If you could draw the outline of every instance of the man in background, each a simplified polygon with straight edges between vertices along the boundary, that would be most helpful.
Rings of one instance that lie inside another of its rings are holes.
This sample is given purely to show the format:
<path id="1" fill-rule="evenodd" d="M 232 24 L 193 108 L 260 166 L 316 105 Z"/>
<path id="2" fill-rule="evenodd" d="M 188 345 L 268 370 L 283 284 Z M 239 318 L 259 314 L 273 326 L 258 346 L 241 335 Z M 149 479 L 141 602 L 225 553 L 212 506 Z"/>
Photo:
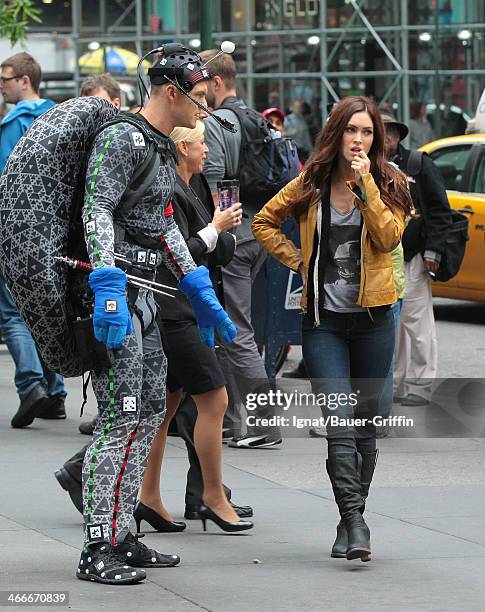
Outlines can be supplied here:
<path id="1" fill-rule="evenodd" d="M 408 177 L 412 199 L 419 217 L 409 221 L 402 238 L 404 257 L 405 290 L 400 317 L 396 350 L 396 363 L 394 377 L 394 400 L 406 406 L 420 406 L 429 404 L 433 379 L 437 377 L 438 362 L 437 341 L 432 299 L 431 280 L 438 269 L 451 225 L 451 214 L 443 179 L 437 167 L 427 155 L 422 155 L 420 172 L 415 174 L 409 163 L 411 152 L 400 143 L 408 135 L 408 127 L 387 113 L 381 113 L 385 128 L 385 147 L 388 160 L 394 162 Z"/>
<path id="2" fill-rule="evenodd" d="M 297 98 L 292 105 L 292 112 L 287 115 L 284 121 L 286 136 L 293 139 L 297 147 L 298 151 L 299 159 L 304 163 L 308 157 L 313 147 L 307 122 L 303 114 L 303 101 Z"/>
<path id="3" fill-rule="evenodd" d="M 225 347 L 225 352 L 236 382 L 241 400 L 244 402 L 249 393 L 268 390 L 269 384 L 264 364 L 256 344 L 251 318 L 252 285 L 266 258 L 266 253 L 254 238 L 251 228 L 252 217 L 260 209 L 251 202 L 243 201 L 243 222 L 235 232 L 237 245 L 233 260 L 222 270 L 225 304 L 225 308 L 238 330 L 238 335 L 232 344 Z M 241 145 L 241 125 L 235 111 L 231 110 L 231 106 L 245 108 L 245 104 L 237 95 L 236 88 L 237 74 L 233 58 L 226 54 L 216 57 L 218 50 L 207 50 L 200 54 L 205 62 L 209 61 L 212 80 L 208 82 L 207 102 L 218 116 L 233 123 L 237 131 L 233 133 L 224 130 L 212 116 L 205 119 L 205 140 L 208 150 L 203 173 L 217 202 L 217 182 L 226 178 L 237 178 L 238 174 Z M 246 435 L 236 437 L 227 444 L 234 448 L 264 448 L 281 444 L 281 433 L 277 427 L 250 426 Z M 260 413 L 256 408 L 256 416 L 271 416 Z"/>
<path id="4" fill-rule="evenodd" d="M 120 110 L 121 106 L 121 88 L 115 79 L 109 73 L 105 73 L 100 75 L 92 75 L 85 78 L 81 84 L 80 92 L 80 96 L 93 96 L 102 98 L 112 103 L 116 109 Z"/>
<path id="5" fill-rule="evenodd" d="M 20 405 L 11 422 L 12 428 L 23 428 L 31 424 L 35 418 L 66 419 L 65 403 L 66 392 L 62 376 L 48 369 L 43 362 L 32 337 L 20 315 L 6 286 L 4 277 L 0 272 L 0 332 L 15 363 L 15 382 L 20 401 Z M 35 119 L 55 105 L 53 101 L 40 98 L 39 91 L 42 76 L 40 64 L 28 53 L 22 52 L 5 59 L 0 66 L 0 90 L 6 103 L 16 106 L 6 114 L 0 124 L 0 173 L 4 170 L 9 156 L 20 138 L 28 129 Z"/>

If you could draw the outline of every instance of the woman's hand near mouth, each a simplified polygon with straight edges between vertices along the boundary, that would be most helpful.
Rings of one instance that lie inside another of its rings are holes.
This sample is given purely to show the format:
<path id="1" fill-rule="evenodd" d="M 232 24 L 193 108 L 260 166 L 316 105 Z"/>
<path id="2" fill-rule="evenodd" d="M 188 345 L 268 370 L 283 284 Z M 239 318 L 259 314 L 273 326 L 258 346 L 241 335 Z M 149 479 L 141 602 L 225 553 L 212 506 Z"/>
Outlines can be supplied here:
<path id="1" fill-rule="evenodd" d="M 359 152 L 355 154 L 353 159 L 351 163 L 351 167 L 354 172 L 355 180 L 359 187 L 363 188 L 362 175 L 366 174 L 370 172 L 370 161 L 366 154 L 362 149 Z"/>

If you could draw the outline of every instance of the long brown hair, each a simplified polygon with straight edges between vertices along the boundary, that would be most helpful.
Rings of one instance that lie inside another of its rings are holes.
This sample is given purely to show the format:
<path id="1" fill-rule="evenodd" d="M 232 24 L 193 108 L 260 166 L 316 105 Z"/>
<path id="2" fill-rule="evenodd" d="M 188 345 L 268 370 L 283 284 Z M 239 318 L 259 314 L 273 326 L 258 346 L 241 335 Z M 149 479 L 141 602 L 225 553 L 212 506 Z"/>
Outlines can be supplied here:
<path id="1" fill-rule="evenodd" d="M 375 182 L 379 189 L 383 203 L 391 209 L 397 207 L 401 208 L 406 214 L 410 214 L 413 208 L 411 198 L 404 178 L 400 172 L 385 160 L 384 153 L 384 128 L 378 108 L 374 100 L 363 96 L 349 96 L 344 98 L 333 108 L 326 124 L 319 133 L 316 142 L 315 151 L 306 163 L 303 171 L 304 175 L 295 209 L 297 217 L 306 210 L 311 204 L 317 189 L 324 190 L 331 175 L 337 166 L 342 137 L 345 129 L 354 113 L 367 112 L 372 119 L 374 130 L 373 142 L 368 155 L 371 162 L 371 172 Z"/>

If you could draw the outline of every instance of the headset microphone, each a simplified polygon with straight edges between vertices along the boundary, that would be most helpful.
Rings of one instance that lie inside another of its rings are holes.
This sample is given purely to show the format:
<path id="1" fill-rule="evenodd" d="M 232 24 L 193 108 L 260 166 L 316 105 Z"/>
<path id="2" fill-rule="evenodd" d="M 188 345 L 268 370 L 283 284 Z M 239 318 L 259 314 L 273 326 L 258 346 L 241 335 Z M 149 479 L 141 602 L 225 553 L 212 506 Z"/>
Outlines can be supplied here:
<path id="1" fill-rule="evenodd" d="M 214 114 L 189 93 L 195 84 L 203 80 L 211 80 L 211 75 L 205 66 L 224 53 L 232 54 L 236 48 L 232 41 L 224 41 L 221 45 L 221 50 L 204 64 L 197 53 L 179 43 L 169 43 L 151 50 L 140 59 L 137 69 L 141 102 L 143 107 L 145 95 L 150 96 L 141 73 L 141 67 L 144 61 L 151 55 L 157 53 L 163 54 L 159 62 L 147 70 L 151 83 L 158 85 L 169 83 L 176 87 L 181 93 L 187 97 L 206 114 L 214 118 L 222 128 L 233 133 L 237 132 L 233 123 Z"/>

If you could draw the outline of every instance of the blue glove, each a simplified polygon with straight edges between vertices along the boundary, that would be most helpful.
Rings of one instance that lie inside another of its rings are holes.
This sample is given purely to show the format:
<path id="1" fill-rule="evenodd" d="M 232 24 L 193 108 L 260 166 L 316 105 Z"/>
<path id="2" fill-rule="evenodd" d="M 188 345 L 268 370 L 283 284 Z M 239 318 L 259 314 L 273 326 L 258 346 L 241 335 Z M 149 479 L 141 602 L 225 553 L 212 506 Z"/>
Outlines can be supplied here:
<path id="1" fill-rule="evenodd" d="M 130 312 L 128 308 L 125 292 L 127 281 L 125 271 L 115 267 L 102 267 L 92 271 L 89 276 L 89 283 L 94 293 L 95 299 L 93 322 L 96 339 L 106 345 L 108 349 L 118 349 L 122 347 L 126 336 L 130 334 L 133 330 Z"/>
<path id="2" fill-rule="evenodd" d="M 183 277 L 179 284 L 179 288 L 186 296 L 190 301 L 196 317 L 202 341 L 211 348 L 214 346 L 215 338 L 215 327 L 219 330 L 225 341 L 229 343 L 233 341 L 237 333 L 236 328 L 219 302 L 215 294 L 209 274 L 208 269 L 200 265 L 197 269 L 190 272 Z"/>

